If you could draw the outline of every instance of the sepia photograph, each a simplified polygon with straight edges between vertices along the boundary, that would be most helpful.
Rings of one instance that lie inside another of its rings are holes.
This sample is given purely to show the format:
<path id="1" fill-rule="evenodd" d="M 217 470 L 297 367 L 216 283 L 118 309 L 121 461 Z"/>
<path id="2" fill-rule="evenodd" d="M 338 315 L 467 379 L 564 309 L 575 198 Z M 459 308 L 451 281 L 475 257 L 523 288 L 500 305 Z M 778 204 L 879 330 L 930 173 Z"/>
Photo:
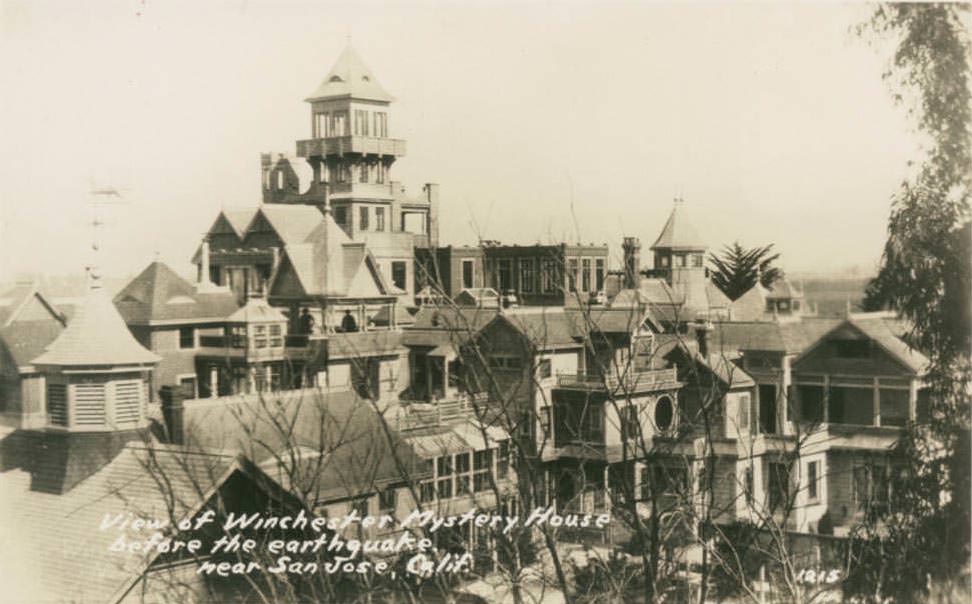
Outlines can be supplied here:
<path id="1" fill-rule="evenodd" d="M 972 6 L 966 2 L 458 0 L 0 0 L 0 604 L 965 604 L 972 599 Z"/>

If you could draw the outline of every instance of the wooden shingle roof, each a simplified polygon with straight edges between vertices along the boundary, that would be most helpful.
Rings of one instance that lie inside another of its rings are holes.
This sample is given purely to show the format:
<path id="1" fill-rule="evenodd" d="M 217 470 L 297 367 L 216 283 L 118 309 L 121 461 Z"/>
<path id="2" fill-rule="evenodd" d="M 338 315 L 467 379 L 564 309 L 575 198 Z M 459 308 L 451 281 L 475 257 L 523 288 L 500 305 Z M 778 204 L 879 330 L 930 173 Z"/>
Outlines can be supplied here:
<path id="1" fill-rule="evenodd" d="M 176 273 L 164 263 L 157 261 L 150 264 L 115 296 L 114 304 L 128 325 L 149 325 L 162 322 L 190 322 L 223 320 L 238 308 L 235 296 L 227 289 L 214 286 L 202 291 Z"/>
<path id="2" fill-rule="evenodd" d="M 107 292 L 100 288 L 92 288 L 81 302 L 64 331 L 37 357 L 31 362 L 35 365 L 68 366 L 109 366 L 146 365 L 156 363 L 161 359 L 137 342 L 109 298 Z"/>
<path id="3" fill-rule="evenodd" d="M 4 597 L 5 601 L 107 603 L 119 601 L 145 570 L 153 557 L 108 550 L 121 533 L 131 540 L 146 540 L 153 531 L 99 530 L 104 517 L 116 514 L 131 514 L 137 518 L 180 519 L 187 517 L 204 504 L 228 476 L 247 465 L 247 472 L 255 471 L 248 464 L 232 456 L 195 453 L 143 443 L 130 443 L 110 462 L 65 495 L 32 490 L 29 472 L 14 470 L 0 474 L 0 489 L 3 493 L 4 534 L 2 555 L 4 560 L 16 560 L 16 567 L 27 575 L 19 577 L 22 581 L 5 580 Z"/>
<path id="4" fill-rule="evenodd" d="M 394 99 L 380 84 L 352 47 L 348 45 L 339 57 L 322 83 L 306 100 L 310 101 L 346 97 L 357 99 L 390 102 Z"/>

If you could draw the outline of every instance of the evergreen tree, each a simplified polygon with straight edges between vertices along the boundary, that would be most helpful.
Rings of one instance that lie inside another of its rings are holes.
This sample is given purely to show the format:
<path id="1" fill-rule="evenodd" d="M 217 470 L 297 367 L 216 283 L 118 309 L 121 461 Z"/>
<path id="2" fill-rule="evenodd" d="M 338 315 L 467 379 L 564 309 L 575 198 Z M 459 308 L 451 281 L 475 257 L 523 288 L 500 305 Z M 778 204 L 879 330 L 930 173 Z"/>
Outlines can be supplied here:
<path id="1" fill-rule="evenodd" d="M 738 241 L 724 248 L 720 256 L 710 254 L 709 261 L 712 267 L 711 281 L 731 300 L 735 300 L 751 289 L 759 281 L 765 288 L 771 288 L 774 282 L 783 277 L 783 271 L 771 265 L 780 257 L 778 253 L 772 255 L 773 244 L 745 250 Z"/>

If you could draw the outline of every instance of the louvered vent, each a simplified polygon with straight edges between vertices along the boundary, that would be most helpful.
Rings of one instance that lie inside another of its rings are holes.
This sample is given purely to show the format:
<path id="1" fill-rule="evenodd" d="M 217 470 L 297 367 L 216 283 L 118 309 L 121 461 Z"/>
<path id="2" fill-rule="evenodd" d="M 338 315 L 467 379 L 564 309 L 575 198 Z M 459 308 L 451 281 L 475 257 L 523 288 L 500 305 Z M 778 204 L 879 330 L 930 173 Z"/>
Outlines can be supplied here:
<path id="1" fill-rule="evenodd" d="M 142 396 L 142 382 L 137 380 L 115 382 L 115 413 L 116 423 L 120 424 L 125 423 L 136 423 L 140 420 Z"/>
<path id="2" fill-rule="evenodd" d="M 66 385 L 62 384 L 47 384 L 47 407 L 51 425 L 64 426 L 68 426 L 68 421 L 67 401 L 66 392 Z"/>
<path id="3" fill-rule="evenodd" d="M 75 404 L 75 424 L 79 426 L 105 426 L 105 388 L 104 384 L 74 384 Z"/>

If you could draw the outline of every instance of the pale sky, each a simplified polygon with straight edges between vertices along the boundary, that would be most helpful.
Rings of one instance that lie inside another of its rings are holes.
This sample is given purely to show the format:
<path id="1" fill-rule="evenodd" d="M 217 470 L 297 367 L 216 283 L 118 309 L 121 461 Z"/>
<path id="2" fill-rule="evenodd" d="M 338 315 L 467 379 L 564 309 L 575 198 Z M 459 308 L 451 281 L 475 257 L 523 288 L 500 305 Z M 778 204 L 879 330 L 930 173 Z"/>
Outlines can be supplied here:
<path id="1" fill-rule="evenodd" d="M 442 243 L 473 244 L 479 236 L 519 244 L 565 239 L 610 244 L 617 255 L 622 235 L 639 236 L 647 249 L 659 232 L 675 195 L 681 195 L 700 233 L 714 250 L 738 238 L 745 245 L 775 243 L 788 271 L 814 271 L 875 266 L 884 240 L 889 200 L 915 154 L 916 138 L 880 77 L 888 58 L 850 32 L 869 12 L 862 4 L 686 4 L 563 2 L 416 3 L 98 1 L 79 3 L 0 0 L 0 282 L 22 272 L 79 273 L 91 238 L 90 183 L 124 187 L 128 204 L 104 209 L 103 270 L 116 277 L 137 272 L 157 256 L 183 272 L 201 235 L 222 207 L 257 205 L 260 199 L 259 153 L 271 150 L 293 153 L 296 139 L 309 138 L 309 106 L 302 101 L 319 84 L 349 39 L 385 88 L 397 98 L 390 115 L 390 135 L 408 140 L 408 151 L 391 173 L 416 194 L 425 181 L 441 184 L 440 222 Z"/>

